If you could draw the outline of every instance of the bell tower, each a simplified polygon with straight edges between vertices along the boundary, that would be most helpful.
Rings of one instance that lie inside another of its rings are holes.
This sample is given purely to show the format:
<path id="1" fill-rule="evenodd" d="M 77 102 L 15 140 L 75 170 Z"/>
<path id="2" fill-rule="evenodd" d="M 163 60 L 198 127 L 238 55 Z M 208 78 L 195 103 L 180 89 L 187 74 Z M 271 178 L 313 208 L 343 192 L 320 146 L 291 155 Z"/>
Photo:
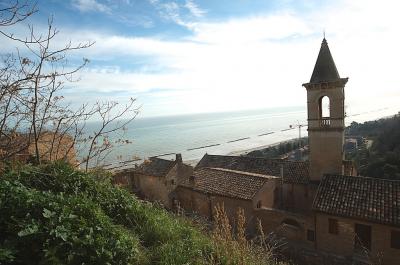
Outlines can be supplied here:
<path id="1" fill-rule="evenodd" d="M 330 51 L 325 37 L 322 42 L 316 63 L 309 83 L 303 84 L 307 91 L 308 128 L 308 132 L 310 152 L 309 158 L 310 166 L 310 177 L 311 181 L 320 181 L 323 175 L 328 173 L 335 174 L 343 174 L 343 165 L 344 153 L 343 149 L 344 141 L 344 133 L 345 125 L 344 120 L 345 116 L 344 103 L 345 97 L 344 88 L 349 78 L 340 78 L 340 77 Z"/>

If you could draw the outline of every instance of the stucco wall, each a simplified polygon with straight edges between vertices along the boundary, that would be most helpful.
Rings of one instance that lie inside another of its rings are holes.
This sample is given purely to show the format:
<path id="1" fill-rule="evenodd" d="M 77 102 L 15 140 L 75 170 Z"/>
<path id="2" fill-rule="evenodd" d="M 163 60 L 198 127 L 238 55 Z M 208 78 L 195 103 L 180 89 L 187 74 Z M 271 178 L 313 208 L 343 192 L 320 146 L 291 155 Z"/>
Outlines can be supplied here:
<path id="1" fill-rule="evenodd" d="M 318 213 L 316 214 L 317 236 L 317 248 L 320 250 L 341 255 L 352 256 L 354 251 L 355 223 L 369 225 L 371 226 L 371 250 L 370 255 L 373 261 L 383 265 L 395 265 L 400 264 L 400 249 L 391 248 L 390 242 L 391 238 L 391 230 L 400 231 L 400 228 L 393 227 L 356 220 L 323 214 Z M 338 234 L 330 234 L 328 230 L 328 218 L 338 219 Z M 380 258 L 381 263 L 378 262 Z"/>

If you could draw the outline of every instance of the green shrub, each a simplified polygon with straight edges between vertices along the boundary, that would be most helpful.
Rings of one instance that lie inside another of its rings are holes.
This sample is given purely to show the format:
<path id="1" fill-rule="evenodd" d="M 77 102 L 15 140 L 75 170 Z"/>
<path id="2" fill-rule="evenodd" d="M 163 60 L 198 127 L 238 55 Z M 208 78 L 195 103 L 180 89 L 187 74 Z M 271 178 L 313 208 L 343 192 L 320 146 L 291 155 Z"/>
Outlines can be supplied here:
<path id="1" fill-rule="evenodd" d="M 215 241 L 192 225 L 188 219 L 175 216 L 156 205 L 138 200 L 126 190 L 113 186 L 108 178 L 96 177 L 95 173 L 85 173 L 64 164 L 56 163 L 42 166 L 24 166 L 16 170 L 7 172 L 0 177 L 0 247 L 0 264 L 169 264 L 173 265 L 184 264 L 241 264 L 233 261 L 240 261 L 239 253 L 230 253 L 228 248 Z M 246 264 L 260 264 L 250 261 Z"/>
<path id="2" fill-rule="evenodd" d="M 125 264 L 135 264 L 139 258 L 139 242 L 137 237 L 122 226 L 115 225 L 109 217 L 94 203 L 82 196 L 68 196 L 62 193 L 56 194 L 29 189 L 17 181 L 11 181 L 0 179 L 0 207 L 1 211 L 0 222 L 1 244 L 3 251 L 10 254 L 2 258 L 9 262 L 14 260 L 15 264 Z"/>

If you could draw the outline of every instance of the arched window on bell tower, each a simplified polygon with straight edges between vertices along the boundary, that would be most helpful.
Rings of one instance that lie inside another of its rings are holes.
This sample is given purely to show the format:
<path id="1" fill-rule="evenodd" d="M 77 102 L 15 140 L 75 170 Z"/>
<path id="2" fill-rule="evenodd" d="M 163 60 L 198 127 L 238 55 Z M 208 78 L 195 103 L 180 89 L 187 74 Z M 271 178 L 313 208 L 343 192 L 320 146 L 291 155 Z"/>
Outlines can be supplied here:
<path id="1" fill-rule="evenodd" d="M 322 118 L 329 118 L 330 116 L 330 100 L 328 96 L 324 96 L 320 98 L 319 103 L 319 117 Z"/>
<path id="2" fill-rule="evenodd" d="M 320 126 L 323 127 L 328 127 L 331 125 L 330 120 L 330 100 L 328 96 L 323 96 L 319 99 L 318 103 L 319 115 Z"/>

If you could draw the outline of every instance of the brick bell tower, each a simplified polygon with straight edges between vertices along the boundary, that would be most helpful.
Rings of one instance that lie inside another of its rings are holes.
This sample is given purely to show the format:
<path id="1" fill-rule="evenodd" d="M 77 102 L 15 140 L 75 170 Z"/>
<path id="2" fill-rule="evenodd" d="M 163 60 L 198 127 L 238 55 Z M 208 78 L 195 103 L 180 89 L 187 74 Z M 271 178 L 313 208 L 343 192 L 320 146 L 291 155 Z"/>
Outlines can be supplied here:
<path id="1" fill-rule="evenodd" d="M 310 166 L 310 177 L 311 181 L 319 181 L 325 173 L 339 174 L 343 174 L 343 165 L 344 153 L 343 149 L 344 141 L 344 133 L 345 125 L 344 120 L 345 116 L 344 103 L 345 97 L 344 88 L 349 78 L 340 78 L 340 77 L 330 51 L 325 37 L 322 42 L 316 63 L 309 83 L 303 84 L 307 91 L 308 125 L 308 132 L 310 152 L 309 158 Z"/>

